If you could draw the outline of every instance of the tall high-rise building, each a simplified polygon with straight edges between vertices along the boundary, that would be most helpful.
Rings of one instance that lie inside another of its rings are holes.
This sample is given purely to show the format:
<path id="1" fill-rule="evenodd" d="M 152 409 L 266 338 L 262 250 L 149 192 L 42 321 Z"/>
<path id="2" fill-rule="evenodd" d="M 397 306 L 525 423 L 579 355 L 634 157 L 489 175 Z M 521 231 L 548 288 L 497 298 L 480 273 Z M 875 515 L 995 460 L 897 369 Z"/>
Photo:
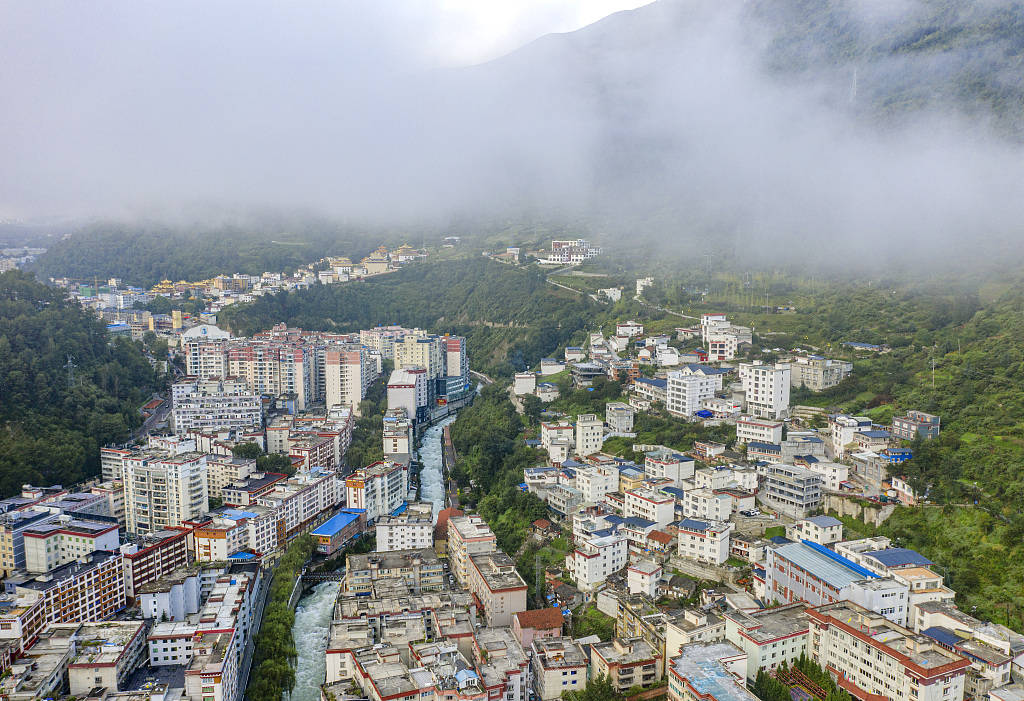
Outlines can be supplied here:
<path id="1" fill-rule="evenodd" d="M 329 347 L 325 354 L 325 401 L 328 407 L 338 406 L 350 408 L 355 413 L 370 384 L 376 376 L 375 365 L 370 363 L 365 349 L 346 347 Z"/>
<path id="2" fill-rule="evenodd" d="M 208 511 L 208 489 L 206 455 L 199 453 L 184 453 L 177 455 L 147 452 L 127 457 L 124 461 L 126 531 L 137 534 L 152 532 L 179 525 L 184 521 L 195 518 Z"/>

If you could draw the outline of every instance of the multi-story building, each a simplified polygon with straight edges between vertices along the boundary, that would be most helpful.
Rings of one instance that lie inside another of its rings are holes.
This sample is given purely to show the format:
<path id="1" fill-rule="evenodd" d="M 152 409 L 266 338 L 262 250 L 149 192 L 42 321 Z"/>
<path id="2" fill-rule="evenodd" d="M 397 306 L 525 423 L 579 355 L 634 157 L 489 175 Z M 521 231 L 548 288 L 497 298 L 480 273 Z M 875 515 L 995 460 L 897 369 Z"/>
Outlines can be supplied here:
<path id="1" fill-rule="evenodd" d="M 622 402 L 607 402 L 605 409 L 605 422 L 612 433 L 631 433 L 633 429 L 635 411 L 629 404 Z"/>
<path id="2" fill-rule="evenodd" d="M 666 410 L 672 415 L 686 418 L 690 418 L 698 411 L 702 409 L 702 402 L 706 399 L 713 398 L 716 390 L 716 383 L 722 382 L 719 377 L 696 374 L 686 374 L 682 371 L 670 371 L 667 376 L 666 399 Z"/>
<path id="3" fill-rule="evenodd" d="M 114 481 L 103 482 L 90 488 L 90 493 L 101 497 L 105 502 L 105 507 L 103 510 L 106 514 L 116 519 L 120 527 L 124 529 L 126 519 L 125 514 L 124 485 L 120 478 Z"/>
<path id="4" fill-rule="evenodd" d="M 354 538 L 363 533 L 366 525 L 365 512 L 358 510 L 343 509 L 311 531 L 317 553 L 326 556 L 331 556 L 346 545 Z"/>
<path id="5" fill-rule="evenodd" d="M 618 491 L 620 476 L 619 470 L 615 466 L 603 465 L 589 465 L 576 469 L 576 489 L 580 491 L 583 502 L 599 502 L 606 493 Z"/>
<path id="6" fill-rule="evenodd" d="M 45 573 L 62 565 L 90 555 L 95 551 L 116 551 L 120 543 L 118 525 L 107 522 L 87 521 L 62 514 L 57 520 L 30 526 L 23 531 L 25 556 L 25 569 L 32 573 Z"/>
<path id="7" fill-rule="evenodd" d="M 386 412 L 383 421 L 383 432 L 382 436 L 383 452 L 385 460 L 408 465 L 411 458 L 413 446 L 413 424 L 404 407 L 397 407 Z"/>
<path id="8" fill-rule="evenodd" d="M 430 398 L 429 388 L 430 384 L 430 379 L 425 368 L 420 366 L 407 366 L 394 369 L 388 381 L 387 395 L 389 411 L 400 409 L 404 410 L 407 417 L 415 423 L 426 419 Z"/>
<path id="9" fill-rule="evenodd" d="M 277 483 L 273 490 L 257 498 L 257 504 L 273 510 L 277 517 L 277 545 L 283 546 L 318 522 L 341 501 L 341 491 L 338 474 L 332 471 L 320 470 L 298 474 L 288 479 Z M 351 508 L 365 508 L 354 506 L 349 502 Z"/>
<path id="10" fill-rule="evenodd" d="M 126 689 L 131 675 L 146 658 L 146 624 L 141 621 L 108 621 L 100 623 L 71 624 L 65 629 L 71 636 L 76 653 L 69 661 L 67 670 L 68 676 L 69 694 L 86 698 L 92 690 L 101 687 L 113 692 Z M 51 631 L 63 627 L 52 626 Z"/>
<path id="11" fill-rule="evenodd" d="M 4 577 L 10 575 L 14 570 L 26 568 L 26 556 L 24 534 L 30 528 L 36 528 L 43 527 L 58 521 L 59 515 L 46 510 L 27 509 L 9 511 L 0 515 L 0 567 L 2 567 Z"/>
<path id="12" fill-rule="evenodd" d="M 581 646 L 569 637 L 536 639 L 532 643 L 532 666 L 536 693 L 540 701 L 556 701 L 561 698 L 562 693 L 582 690 L 587 684 L 588 659 Z"/>
<path id="13" fill-rule="evenodd" d="M 179 527 L 149 533 L 138 537 L 121 547 L 124 571 L 125 594 L 130 603 L 134 601 L 139 588 L 189 564 L 192 558 L 192 547 L 190 543 L 191 528 Z"/>
<path id="14" fill-rule="evenodd" d="M 607 577 L 620 571 L 627 565 L 628 543 L 624 535 L 614 533 L 604 534 L 606 531 L 599 531 L 588 536 L 578 538 L 574 550 L 566 556 L 566 570 L 582 591 L 592 591 L 605 581 Z"/>
<path id="15" fill-rule="evenodd" d="M 256 460 L 240 458 L 234 456 L 208 455 L 206 459 L 208 495 L 210 499 L 224 499 L 223 488 L 247 478 L 256 471 Z"/>
<path id="16" fill-rule="evenodd" d="M 738 374 L 742 383 L 748 413 L 758 418 L 779 419 L 788 417 L 791 383 L 790 365 L 780 363 L 768 365 L 758 361 L 750 363 L 739 363 Z"/>
<path id="17" fill-rule="evenodd" d="M 692 519 L 684 519 L 679 522 L 677 535 L 679 556 L 716 565 L 720 565 L 728 559 L 730 550 L 730 538 L 733 528 L 733 524 L 728 522 L 711 522 Z"/>
<path id="18" fill-rule="evenodd" d="M 469 560 L 471 555 L 493 551 L 497 548 L 495 535 L 487 524 L 478 516 L 457 516 L 449 518 L 447 531 L 448 535 L 447 546 L 448 559 L 452 573 L 458 582 L 465 587 L 468 582 L 469 570 Z"/>
<path id="19" fill-rule="evenodd" d="M 837 602 L 806 610 L 811 623 L 808 655 L 823 668 L 838 676 L 838 685 L 857 698 L 886 698 L 895 701 L 931 701 L 958 700 L 964 697 L 966 674 L 972 662 L 946 649 L 927 637 L 918 635 L 869 610 L 848 602 Z"/>
<path id="20" fill-rule="evenodd" d="M 667 664 L 668 690 L 668 701 L 757 701 L 757 697 L 746 688 L 747 670 L 746 654 L 727 641 L 710 643 L 697 643 L 687 646 Z"/>
<path id="21" fill-rule="evenodd" d="M 445 585 L 443 565 L 433 549 L 429 548 L 347 555 L 346 562 L 345 591 L 350 594 L 366 594 L 373 591 L 374 584 L 383 580 L 393 580 L 402 582 L 415 593 L 443 590 Z"/>
<path id="22" fill-rule="evenodd" d="M 252 339 L 241 341 L 232 341 L 227 348 L 228 372 L 213 376 L 244 378 L 255 393 L 277 397 L 288 397 L 293 399 L 297 410 L 303 410 L 314 398 L 314 353 L 310 347 L 300 342 L 283 343 Z M 188 373 L 202 378 L 211 377 L 209 374 L 194 372 L 189 368 Z"/>
<path id="23" fill-rule="evenodd" d="M 715 613 L 693 608 L 687 608 L 667 618 L 665 626 L 665 643 L 666 657 L 670 659 L 678 655 L 684 646 L 700 642 L 713 642 L 725 639 L 726 625 L 724 619 Z"/>
<path id="24" fill-rule="evenodd" d="M 492 551 L 473 554 L 469 556 L 467 589 L 476 596 L 482 606 L 487 626 L 510 626 L 515 613 L 526 609 L 527 586 L 516 569 L 514 561 L 506 554 L 498 549 Z"/>
<path id="25" fill-rule="evenodd" d="M 794 357 L 788 360 L 791 368 L 791 379 L 792 387 L 797 388 L 803 387 L 812 391 L 819 392 L 837 385 L 853 371 L 853 362 L 824 358 L 826 357 L 816 355 Z"/>
<path id="26" fill-rule="evenodd" d="M 692 458 L 682 455 L 668 448 L 662 446 L 646 452 L 644 464 L 644 472 L 646 477 L 657 480 L 669 480 L 678 485 L 684 480 L 690 479 L 694 476 L 695 462 Z"/>
<path id="27" fill-rule="evenodd" d="M 602 253 L 602 248 L 593 246 L 587 239 L 577 239 L 575 240 L 553 240 L 549 254 L 546 262 L 552 264 L 575 265 L 598 256 Z"/>
<path id="28" fill-rule="evenodd" d="M 653 599 L 657 599 L 663 570 L 661 566 L 649 560 L 643 560 L 630 564 L 627 568 L 627 588 L 631 594 L 643 594 Z"/>
<path id="29" fill-rule="evenodd" d="M 432 505 L 428 503 L 412 503 L 399 513 L 380 517 L 376 523 L 376 551 L 381 552 L 428 548 L 433 546 L 433 531 L 434 527 Z"/>
<path id="30" fill-rule="evenodd" d="M 662 529 L 675 520 L 675 501 L 672 497 L 645 487 L 624 492 L 624 505 L 623 514 L 627 517 L 639 517 L 656 523 L 658 528 Z"/>
<path id="31" fill-rule="evenodd" d="M 366 350 L 361 348 L 330 348 L 326 350 L 324 363 L 325 401 L 328 407 L 338 406 L 350 408 L 353 412 L 358 411 L 358 405 L 366 395 L 366 391 L 376 376 L 376 366 L 371 362 Z"/>
<path id="32" fill-rule="evenodd" d="M 799 518 L 804 517 L 818 508 L 821 501 L 822 478 L 806 468 L 775 463 L 763 466 L 765 478 L 760 495 L 769 504 L 786 512 L 790 515 Z"/>
<path id="33" fill-rule="evenodd" d="M 786 526 L 786 537 L 794 541 L 807 540 L 823 546 L 828 546 L 843 540 L 843 523 L 836 518 L 828 516 L 820 515 L 802 519 Z"/>
<path id="34" fill-rule="evenodd" d="M 259 497 L 272 491 L 278 483 L 285 480 L 289 477 L 283 473 L 269 473 L 255 472 L 244 478 L 223 486 L 221 497 L 225 505 L 235 507 L 246 507 L 256 504 Z"/>
<path id="35" fill-rule="evenodd" d="M 926 439 L 938 437 L 940 430 L 940 417 L 916 410 L 911 410 L 903 417 L 893 417 L 892 430 L 893 437 L 900 440 L 912 441 L 919 436 Z"/>
<path id="36" fill-rule="evenodd" d="M 171 455 L 164 453 L 146 452 L 124 458 L 124 471 L 126 528 L 129 533 L 137 534 L 162 530 L 195 518 L 208 510 L 208 495 L 206 455 L 199 453 L 186 453 Z"/>
<path id="37" fill-rule="evenodd" d="M 395 343 L 395 368 L 416 367 L 423 368 L 426 372 L 426 377 L 428 384 L 432 384 L 434 380 L 445 375 L 445 368 L 446 352 L 444 348 L 443 338 L 420 331 L 406 334 L 400 343 Z M 461 363 L 461 359 L 456 362 Z"/>
<path id="38" fill-rule="evenodd" d="M 725 638 L 747 654 L 747 679 L 752 681 L 760 670 L 773 670 L 783 664 L 790 665 L 806 653 L 809 633 L 809 623 L 804 613 L 806 605 L 799 602 L 753 612 L 735 610 L 725 611 Z"/>
<path id="39" fill-rule="evenodd" d="M 663 675 L 663 654 L 642 638 L 616 638 L 610 641 L 591 644 L 591 677 L 607 676 L 613 687 L 621 695 L 634 686 L 648 687 L 661 679 Z"/>
<path id="40" fill-rule="evenodd" d="M 838 601 L 850 601 L 886 617 L 890 621 L 901 625 L 907 622 L 909 603 L 908 585 L 893 578 L 882 578 L 825 547 L 806 541 L 797 543 L 792 542 L 768 547 L 765 556 L 765 578 L 766 596 L 770 601 L 781 602 L 805 601 L 813 607 Z"/>
<path id="41" fill-rule="evenodd" d="M 513 615 L 512 631 L 523 646 L 529 647 L 534 639 L 553 638 L 560 637 L 565 620 L 560 609 L 556 607 L 545 607 L 540 609 L 534 609 L 518 612 Z"/>
<path id="42" fill-rule="evenodd" d="M 183 436 L 192 430 L 208 431 L 221 429 L 258 430 L 263 424 L 261 397 L 252 391 L 244 380 L 231 378 L 208 378 L 199 380 L 188 380 L 173 384 L 172 389 L 172 417 L 175 431 Z"/>
<path id="43" fill-rule="evenodd" d="M 35 593 L 43 599 L 43 616 L 47 624 L 100 620 L 110 617 L 125 606 L 126 600 L 122 557 L 120 553 L 106 552 L 96 552 L 63 565 L 43 574 L 13 576 L 7 580 L 8 591 L 14 594 Z"/>
<path id="44" fill-rule="evenodd" d="M 131 454 L 135 451 L 127 448 L 104 447 L 100 449 L 101 471 L 101 477 L 104 482 L 118 481 L 122 480 L 123 474 L 123 459 Z"/>
<path id="45" fill-rule="evenodd" d="M 744 443 L 752 441 L 774 444 L 782 443 L 783 422 L 773 420 L 756 418 L 751 416 L 740 416 L 736 422 L 736 433 L 737 443 Z"/>
<path id="46" fill-rule="evenodd" d="M 576 453 L 581 456 L 588 456 L 600 451 L 603 443 L 603 421 L 594 414 L 579 414 L 577 418 L 575 429 L 576 445 Z"/>
<path id="47" fill-rule="evenodd" d="M 866 417 L 856 417 L 840 414 L 834 414 L 829 416 L 830 445 L 833 459 L 840 460 L 847 454 L 848 449 L 855 444 L 855 433 L 872 430 L 872 421 Z"/>
<path id="48" fill-rule="evenodd" d="M 408 483 L 408 468 L 401 464 L 383 461 L 379 461 L 352 473 L 345 481 L 347 496 L 346 505 L 351 508 L 365 509 L 368 523 L 392 513 L 404 502 L 409 490 Z"/>
<path id="49" fill-rule="evenodd" d="M 529 661 L 522 646 L 510 628 L 487 628 L 477 630 L 474 636 L 473 659 L 480 674 L 482 684 L 486 692 L 486 697 L 508 701 L 526 701 L 528 697 L 530 676 Z"/>

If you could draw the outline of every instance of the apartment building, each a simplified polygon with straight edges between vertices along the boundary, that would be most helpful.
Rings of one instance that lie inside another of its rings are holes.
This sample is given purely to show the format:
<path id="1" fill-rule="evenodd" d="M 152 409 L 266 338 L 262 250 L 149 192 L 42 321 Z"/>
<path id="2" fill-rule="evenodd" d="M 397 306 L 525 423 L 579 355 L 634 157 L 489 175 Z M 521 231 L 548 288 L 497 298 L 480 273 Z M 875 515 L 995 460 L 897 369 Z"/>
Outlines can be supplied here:
<path id="1" fill-rule="evenodd" d="M 564 440 L 575 443 L 574 428 L 572 424 L 560 422 L 541 422 L 541 431 L 540 435 L 541 445 L 547 449 L 554 441 Z"/>
<path id="2" fill-rule="evenodd" d="M 315 357 L 311 347 L 301 343 L 289 343 L 267 342 L 257 339 L 231 341 L 227 348 L 227 358 L 228 372 L 217 375 L 209 375 L 189 369 L 188 374 L 202 378 L 213 377 L 235 377 L 244 379 L 255 394 L 294 398 L 296 410 L 303 410 L 315 397 L 314 385 Z"/>
<path id="3" fill-rule="evenodd" d="M 791 368 L 791 377 L 792 387 L 797 388 L 802 387 L 815 392 L 819 392 L 837 385 L 853 371 L 853 362 L 831 359 L 816 355 L 790 357 L 788 361 Z"/>
<path id="4" fill-rule="evenodd" d="M 721 382 L 720 377 L 692 374 L 686 374 L 681 371 L 670 371 L 667 376 L 666 395 L 665 402 L 667 411 L 672 415 L 690 419 L 698 411 L 702 409 L 702 402 L 706 399 L 713 398 L 716 390 L 716 384 Z"/>
<path id="5" fill-rule="evenodd" d="M 916 410 L 910 410 L 905 416 L 892 418 L 892 434 L 894 438 L 901 440 L 912 441 L 919 436 L 925 439 L 936 438 L 940 432 L 940 417 Z"/>
<path id="6" fill-rule="evenodd" d="M 214 455 L 208 455 L 206 459 L 208 496 L 212 499 L 224 499 L 223 491 L 225 487 L 249 477 L 252 473 L 256 472 L 256 460 L 240 458 L 234 456 Z"/>
<path id="7" fill-rule="evenodd" d="M 822 481 L 822 487 L 831 491 L 839 491 L 848 480 L 850 468 L 844 464 L 820 459 L 814 456 L 795 456 L 791 462 L 794 466 L 803 467 L 820 476 Z M 857 436 L 866 435 L 862 433 Z"/>
<path id="8" fill-rule="evenodd" d="M 693 608 L 686 608 L 668 617 L 665 624 L 665 644 L 666 658 L 670 659 L 680 654 L 683 647 L 695 643 L 720 641 L 725 639 L 726 624 L 724 619 L 715 613 Z"/>
<path id="9" fill-rule="evenodd" d="M 836 518 L 828 516 L 820 515 L 802 519 L 786 526 L 786 537 L 795 541 L 807 540 L 823 546 L 828 546 L 843 540 L 843 523 Z"/>
<path id="10" fill-rule="evenodd" d="M 682 557 L 716 565 L 720 565 L 728 559 L 730 550 L 730 539 L 734 524 L 727 522 L 712 522 L 686 518 L 679 522 L 677 537 L 678 543 L 678 555 Z"/>
<path id="11" fill-rule="evenodd" d="M 531 395 L 535 393 L 537 385 L 537 375 L 533 372 L 523 372 L 514 374 L 513 393 L 519 396 Z"/>
<path id="12" fill-rule="evenodd" d="M 404 336 L 401 343 L 396 342 L 394 350 L 395 354 L 395 368 L 419 367 L 425 370 L 428 383 L 432 383 L 439 378 L 445 376 L 445 368 L 446 352 L 444 348 L 443 338 L 420 331 L 415 333 L 409 333 Z"/>
<path id="13" fill-rule="evenodd" d="M 724 613 L 724 638 L 747 654 L 747 676 L 749 681 L 753 681 L 761 669 L 773 670 L 784 664 L 790 665 L 806 653 L 809 634 L 809 623 L 804 613 L 807 607 L 804 603 L 794 603 L 758 611 L 748 612 L 736 609 Z"/>
<path id="14" fill-rule="evenodd" d="M 139 588 L 189 564 L 192 560 L 191 528 L 179 527 L 149 533 L 137 537 L 120 548 L 123 559 L 125 594 L 130 604 L 135 602 Z"/>
<path id="15" fill-rule="evenodd" d="M 471 555 L 493 551 L 497 549 L 495 535 L 481 517 L 474 515 L 468 516 L 453 516 L 448 519 L 447 530 L 447 546 L 448 560 L 452 573 L 459 584 L 463 586 L 467 586 L 469 574 L 469 560 Z"/>
<path id="16" fill-rule="evenodd" d="M 273 490 L 257 498 L 257 505 L 263 506 L 274 511 L 278 518 L 277 531 L 277 544 L 283 546 L 318 522 L 340 502 L 341 486 L 337 473 L 325 469 L 312 472 L 298 474 L 288 479 L 277 483 Z"/>
<path id="17" fill-rule="evenodd" d="M 234 482 L 223 486 L 221 497 L 225 505 L 236 507 L 246 507 L 256 504 L 259 497 L 272 491 L 278 483 L 285 480 L 289 477 L 283 473 L 267 473 L 257 472 Z"/>
<path id="18" fill-rule="evenodd" d="M 408 467 L 397 463 L 380 461 L 355 471 L 345 480 L 347 499 L 346 503 L 349 508 L 365 509 L 368 523 L 390 514 L 400 507 L 405 500 L 409 490 L 408 481 Z"/>
<path id="19" fill-rule="evenodd" d="M 580 645 L 568 637 L 535 639 L 531 645 L 534 688 L 540 701 L 558 701 L 566 691 L 579 691 L 586 687 L 587 679 L 588 659 Z"/>
<path id="20" fill-rule="evenodd" d="M 399 407 L 386 412 L 383 421 L 382 447 L 385 460 L 408 465 L 413 451 L 413 422 L 403 407 Z"/>
<path id="21" fill-rule="evenodd" d="M 38 595 L 43 601 L 43 618 L 47 624 L 101 620 L 109 617 L 126 606 L 126 600 L 122 557 L 120 553 L 106 552 L 96 552 L 42 574 L 15 574 L 7 580 L 8 592 L 17 595 L 21 594 Z"/>
<path id="22" fill-rule="evenodd" d="M 633 429 L 635 411 L 629 404 L 621 402 L 607 402 L 605 408 L 605 422 L 612 433 L 630 433 Z"/>
<path id="23" fill-rule="evenodd" d="M 767 503 L 797 518 L 801 518 L 818 509 L 821 501 L 822 478 L 806 468 L 777 463 L 765 465 L 762 469 L 765 478 L 760 495 Z"/>
<path id="24" fill-rule="evenodd" d="M 100 449 L 101 477 L 104 483 L 109 482 L 122 480 L 123 474 L 123 459 L 135 452 L 131 449 L 126 448 L 104 447 Z"/>
<path id="25" fill-rule="evenodd" d="M 548 258 L 544 262 L 552 264 L 571 265 L 576 265 L 602 254 L 602 249 L 592 245 L 587 239 L 577 239 L 575 240 L 553 240 Z"/>
<path id="26" fill-rule="evenodd" d="M 667 495 L 649 488 L 643 487 L 624 492 L 624 506 L 623 513 L 625 517 L 639 517 L 656 523 L 658 529 L 663 529 L 675 520 L 675 499 Z"/>
<path id="27" fill-rule="evenodd" d="M 394 369 L 389 379 L 387 393 L 389 410 L 403 409 L 413 423 L 424 420 L 426 416 L 426 411 L 430 401 L 430 379 L 426 368 L 419 366 L 407 366 Z"/>
<path id="28" fill-rule="evenodd" d="M 478 630 L 474 635 L 473 659 L 480 674 L 480 680 L 486 692 L 487 698 L 500 699 L 507 701 L 526 701 L 529 694 L 530 680 L 529 660 L 513 631 L 508 628 L 487 628 Z"/>
<path id="29" fill-rule="evenodd" d="M 906 584 L 893 578 L 883 578 L 852 562 L 826 547 L 806 541 L 772 546 L 765 551 L 765 577 L 766 595 L 770 601 L 783 602 L 805 601 L 813 607 L 838 601 L 851 601 L 883 616 L 901 626 L 908 621 L 909 591 Z"/>
<path id="30" fill-rule="evenodd" d="M 516 569 L 514 561 L 506 554 L 498 549 L 469 555 L 469 560 L 467 589 L 476 596 L 482 606 L 487 627 L 510 626 L 515 613 L 526 609 L 527 586 Z"/>
<path id="31" fill-rule="evenodd" d="M 433 546 L 433 533 L 434 527 L 432 505 L 428 503 L 410 503 L 406 508 L 398 513 L 381 517 L 376 521 L 376 550 L 380 552 L 428 548 Z"/>
<path id="32" fill-rule="evenodd" d="M 126 520 L 125 514 L 124 485 L 119 477 L 118 480 L 101 483 L 90 488 L 90 493 L 101 497 L 105 503 L 103 510 L 106 514 L 117 519 L 119 525 L 123 530 Z"/>
<path id="33" fill-rule="evenodd" d="M 588 456 L 600 452 L 603 442 L 603 421 L 594 414 L 579 414 L 577 418 L 575 427 L 576 453 L 581 456 Z"/>
<path id="34" fill-rule="evenodd" d="M 28 528 L 41 527 L 57 522 L 60 514 L 54 514 L 47 510 L 26 509 L 9 511 L 0 515 L 0 567 L 2 567 L 4 578 L 19 569 L 26 569 L 26 559 L 24 535 Z"/>
<path id="35" fill-rule="evenodd" d="M 245 381 L 240 379 L 207 378 L 196 380 L 188 380 L 172 384 L 172 418 L 175 431 L 183 436 L 192 430 L 208 431 L 221 429 L 240 430 L 259 430 L 263 424 L 262 407 L 259 395 L 253 392 Z"/>
<path id="36" fill-rule="evenodd" d="M 661 566 L 649 560 L 642 560 L 627 567 L 627 588 L 631 594 L 643 594 L 653 599 L 657 599 L 663 570 Z"/>
<path id="37" fill-rule="evenodd" d="M 582 501 L 586 503 L 596 503 L 601 501 L 605 494 L 618 491 L 620 484 L 620 473 L 616 466 L 604 465 L 590 465 L 576 469 L 576 487 L 579 491 Z"/>
<path id="38" fill-rule="evenodd" d="M 366 531 L 365 512 L 358 510 L 343 509 L 311 531 L 317 553 L 326 556 L 333 555 L 356 537 Z"/>
<path id="39" fill-rule="evenodd" d="M 746 655 L 732 644 L 727 642 L 697 643 L 687 646 L 667 664 L 668 690 L 667 701 L 757 701 L 757 697 L 746 688 L 747 670 Z"/>
<path id="40" fill-rule="evenodd" d="M 131 675 L 146 658 L 146 625 L 141 621 L 107 621 L 100 623 L 75 623 L 64 629 L 72 639 L 76 653 L 69 661 L 67 669 L 69 692 L 72 696 L 87 697 L 93 689 L 102 687 L 112 691 L 126 690 Z M 60 627 L 50 627 L 52 631 Z"/>
<path id="41" fill-rule="evenodd" d="M 690 479 L 694 476 L 695 462 L 692 458 L 680 454 L 662 445 L 645 453 L 644 472 L 646 477 L 657 480 L 669 480 L 678 485 L 684 480 Z"/>
<path id="42" fill-rule="evenodd" d="M 591 677 L 607 676 L 617 693 L 622 694 L 634 686 L 649 686 L 660 680 L 664 673 L 664 661 L 662 653 L 641 637 L 617 638 L 610 641 L 591 644 Z"/>
<path id="43" fill-rule="evenodd" d="M 760 360 L 749 363 L 739 363 L 738 374 L 742 384 L 748 413 L 755 417 L 770 419 L 781 419 L 788 416 L 791 384 L 791 373 L 789 364 L 778 363 L 773 365 L 764 364 Z"/>
<path id="44" fill-rule="evenodd" d="M 124 459 L 124 470 L 126 530 L 130 533 L 137 534 L 163 530 L 195 518 L 208 510 L 207 464 L 205 453 L 183 453 L 176 455 L 152 452 L 144 452 Z"/>
<path id="45" fill-rule="evenodd" d="M 365 396 L 368 388 L 377 375 L 376 363 L 372 362 L 366 349 L 347 347 L 329 347 L 324 354 L 324 396 L 327 407 L 339 406 L 348 408 L 353 412 L 357 412 L 359 404 Z"/>
<path id="46" fill-rule="evenodd" d="M 782 440 L 784 422 L 759 418 L 744 415 L 738 418 L 736 422 L 736 433 L 737 443 L 745 443 L 752 441 L 773 444 L 780 444 Z"/>
<path id="47" fill-rule="evenodd" d="M 628 545 L 626 537 L 620 534 L 598 531 L 591 535 L 578 538 L 574 550 L 566 556 L 566 570 L 582 591 L 592 591 L 605 581 L 607 577 L 620 571 L 627 565 Z"/>
<path id="48" fill-rule="evenodd" d="M 512 630 L 517 639 L 525 647 L 529 647 L 534 639 L 553 638 L 560 637 L 565 620 L 560 609 L 556 607 L 545 607 L 545 608 L 522 611 L 515 613 L 513 617 Z"/>
<path id="49" fill-rule="evenodd" d="M 110 523 L 84 520 L 61 514 L 55 521 L 30 526 L 23 531 L 25 556 L 24 570 L 33 573 L 45 573 L 60 566 L 87 556 L 97 550 L 116 551 L 120 543 L 118 525 Z"/>
<path id="50" fill-rule="evenodd" d="M 842 414 L 834 414 L 829 416 L 830 445 L 833 459 L 840 460 L 855 446 L 855 433 L 872 430 L 872 421 L 866 417 L 854 417 Z"/>
<path id="51" fill-rule="evenodd" d="M 971 664 L 969 660 L 944 648 L 925 636 L 917 635 L 872 611 L 848 602 L 838 602 L 806 610 L 811 623 L 808 653 L 820 666 L 839 675 L 838 685 L 858 698 L 882 697 L 896 701 L 938 701 L 963 699 L 967 671 Z"/>
<path id="52" fill-rule="evenodd" d="M 407 550 L 348 555 L 346 561 L 345 591 L 349 594 L 370 594 L 376 583 L 387 580 L 400 582 L 417 594 L 422 592 L 439 591 L 445 587 L 445 575 L 442 563 L 431 547 Z"/>

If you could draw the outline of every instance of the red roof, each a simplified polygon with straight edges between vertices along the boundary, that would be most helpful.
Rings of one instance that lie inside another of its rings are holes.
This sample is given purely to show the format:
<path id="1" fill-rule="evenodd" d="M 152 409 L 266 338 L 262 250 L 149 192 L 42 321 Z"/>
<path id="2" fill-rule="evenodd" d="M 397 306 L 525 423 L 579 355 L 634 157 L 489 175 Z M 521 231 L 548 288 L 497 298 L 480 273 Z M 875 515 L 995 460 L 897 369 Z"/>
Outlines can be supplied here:
<path id="1" fill-rule="evenodd" d="M 549 520 L 543 518 L 539 518 L 531 524 L 536 528 L 541 529 L 545 529 L 550 528 L 552 524 Z"/>
<path id="2" fill-rule="evenodd" d="M 564 620 L 560 609 L 555 607 L 548 607 L 544 608 L 517 612 L 515 615 L 521 629 L 547 630 L 556 628 L 560 629 Z"/>
<path id="3" fill-rule="evenodd" d="M 666 545 L 671 544 L 672 536 L 660 530 L 656 530 L 647 535 L 648 539 Z"/>
<path id="4" fill-rule="evenodd" d="M 449 518 L 464 515 L 463 511 L 458 509 L 449 507 L 442 510 L 438 513 L 438 519 L 435 527 L 434 534 L 435 539 L 439 538 L 443 539 L 447 537 L 447 523 Z"/>
<path id="5" fill-rule="evenodd" d="M 158 407 L 162 404 L 164 400 L 160 399 L 153 399 L 142 407 L 143 411 L 144 410 L 154 409 Z"/>

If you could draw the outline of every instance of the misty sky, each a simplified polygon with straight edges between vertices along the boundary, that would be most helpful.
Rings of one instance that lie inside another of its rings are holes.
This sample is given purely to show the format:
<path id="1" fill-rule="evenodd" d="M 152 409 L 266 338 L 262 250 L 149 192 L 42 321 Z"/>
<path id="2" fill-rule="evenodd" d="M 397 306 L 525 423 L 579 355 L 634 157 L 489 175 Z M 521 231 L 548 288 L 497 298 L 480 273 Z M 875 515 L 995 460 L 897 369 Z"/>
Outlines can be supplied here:
<path id="1" fill-rule="evenodd" d="M 857 118 L 858 97 L 885 86 L 870 81 L 914 75 L 903 53 L 887 57 L 883 73 L 863 71 L 858 90 L 852 90 L 855 62 L 786 81 L 766 72 L 761 51 L 773 39 L 742 14 L 749 4 L 705 0 L 493 0 L 406 0 L 179 2 L 61 2 L 0 0 L 4 34 L 0 49 L 0 219 L 60 216 L 197 220 L 206 212 L 289 211 L 320 214 L 356 223 L 406 225 L 468 215 L 490 220 L 523 216 L 595 221 L 620 235 L 714 241 L 731 236 L 736 250 L 782 257 L 803 249 L 838 262 L 908 257 L 989 241 L 1019 242 L 1024 218 L 1024 160 L 1018 145 L 993 136 L 983 119 L 941 110 L 916 111 L 895 127 Z M 865 31 L 898 32 L 918 0 L 859 0 L 847 4 Z M 948 52 L 916 58 L 915 70 L 943 71 Z"/>

